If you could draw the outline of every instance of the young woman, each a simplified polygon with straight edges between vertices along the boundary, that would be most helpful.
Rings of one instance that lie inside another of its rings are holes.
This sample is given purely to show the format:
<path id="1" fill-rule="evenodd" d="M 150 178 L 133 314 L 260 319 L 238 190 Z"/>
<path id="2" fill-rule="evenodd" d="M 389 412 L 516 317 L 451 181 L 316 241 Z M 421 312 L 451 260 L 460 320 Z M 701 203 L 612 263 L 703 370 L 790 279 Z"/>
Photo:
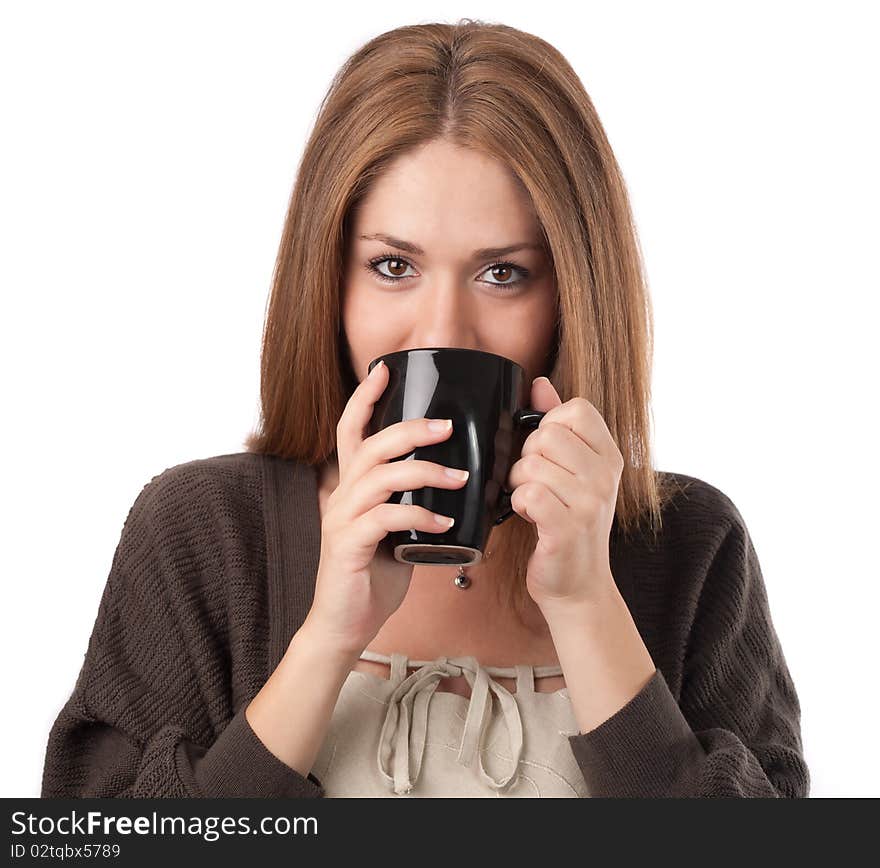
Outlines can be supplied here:
<path id="1" fill-rule="evenodd" d="M 624 181 L 593 105 L 569 63 L 547 42 L 509 27 L 467 21 L 402 27 L 374 38 L 344 64 L 327 95 L 304 153 L 284 226 L 264 335 L 261 424 L 241 452 L 168 468 L 144 487 L 127 519 L 80 677 L 49 738 L 43 795 L 572 796 L 807 796 L 810 779 L 801 747 L 798 699 L 773 625 L 756 553 L 736 505 L 709 482 L 653 468 L 649 425 L 651 308 Z M 419 506 L 387 503 L 391 492 L 463 485 L 436 463 L 391 460 L 452 433 L 416 418 L 365 436 L 372 409 L 388 383 L 387 368 L 366 369 L 376 356 L 419 346 L 486 350 L 518 362 L 531 382 L 531 406 L 546 413 L 507 476 L 515 516 L 493 530 L 483 562 L 462 570 L 399 563 L 381 554 L 380 541 L 392 530 L 438 530 L 436 517 Z"/>

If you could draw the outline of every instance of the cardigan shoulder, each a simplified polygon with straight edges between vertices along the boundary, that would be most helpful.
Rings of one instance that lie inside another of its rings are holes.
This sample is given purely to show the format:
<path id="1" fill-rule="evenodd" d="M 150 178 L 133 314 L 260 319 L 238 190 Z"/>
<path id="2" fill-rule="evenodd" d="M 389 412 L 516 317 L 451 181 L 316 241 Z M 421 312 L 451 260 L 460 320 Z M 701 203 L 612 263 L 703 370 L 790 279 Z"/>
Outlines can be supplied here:
<path id="1" fill-rule="evenodd" d="M 124 522 L 118 554 L 124 556 L 148 543 L 159 554 L 181 554 L 185 551 L 197 559 L 205 559 L 216 569 L 224 551 L 228 555 L 263 547 L 262 456 L 254 453 L 232 453 L 187 461 L 167 468 L 154 476 L 144 485 L 132 504 Z"/>
<path id="2" fill-rule="evenodd" d="M 662 539 L 667 558 L 673 558 L 679 568 L 687 566 L 692 579 L 697 580 L 700 586 L 711 573 L 726 570 L 746 579 L 746 571 L 750 566 L 753 571 L 758 567 L 750 532 L 742 513 L 731 497 L 718 487 L 704 480 L 681 473 L 668 474 L 679 488 L 664 510 Z"/>
<path id="3" fill-rule="evenodd" d="M 257 453 L 239 452 L 190 460 L 169 467 L 153 476 L 143 487 L 137 499 L 173 510 L 188 510 L 212 499 L 226 500 L 237 510 L 246 510 L 261 505 L 261 486 L 263 470 L 263 456 Z"/>
<path id="4" fill-rule="evenodd" d="M 661 528 L 656 539 L 644 534 L 640 535 L 637 545 L 637 556 L 656 579 L 671 587 L 677 586 L 690 592 L 700 587 L 714 565 L 716 569 L 734 555 L 730 548 L 739 548 L 740 552 L 751 544 L 749 532 L 741 511 L 729 495 L 712 483 L 686 474 L 661 471 L 665 485 L 672 487 L 673 492 L 663 507 Z"/>
<path id="5" fill-rule="evenodd" d="M 136 620 L 145 606 L 162 610 L 168 630 L 177 634 L 183 644 L 202 656 L 223 657 L 228 635 L 241 631 L 253 640 L 252 632 L 266 617 L 266 542 L 263 512 L 261 455 L 250 453 L 236 453 L 193 460 L 174 465 L 153 476 L 141 489 L 126 517 L 106 585 L 119 601 L 120 617 Z"/>
<path id="6" fill-rule="evenodd" d="M 161 685 L 182 684 L 180 701 L 174 706 L 196 733 L 203 734 L 208 721 L 215 736 L 242 702 L 254 695 L 266 678 L 265 625 L 269 618 L 266 588 L 266 546 L 262 504 L 262 463 L 260 454 L 239 453 L 192 460 L 172 466 L 155 475 L 141 488 L 125 520 L 103 596 L 89 655 L 105 647 L 116 648 L 124 639 L 126 646 L 143 649 L 161 642 L 163 653 L 150 661 L 148 681 Z M 85 696 L 100 688 L 99 668 L 90 667 Z M 150 721 L 140 721 L 142 731 L 150 731 Z"/>
<path id="7" fill-rule="evenodd" d="M 686 533 L 690 531 L 711 528 L 725 530 L 732 526 L 744 524 L 740 511 L 729 495 L 710 482 L 684 473 L 667 471 L 657 471 L 663 484 L 671 488 L 673 492 L 665 506 L 663 516 L 664 524 L 667 520 L 676 533 Z"/>

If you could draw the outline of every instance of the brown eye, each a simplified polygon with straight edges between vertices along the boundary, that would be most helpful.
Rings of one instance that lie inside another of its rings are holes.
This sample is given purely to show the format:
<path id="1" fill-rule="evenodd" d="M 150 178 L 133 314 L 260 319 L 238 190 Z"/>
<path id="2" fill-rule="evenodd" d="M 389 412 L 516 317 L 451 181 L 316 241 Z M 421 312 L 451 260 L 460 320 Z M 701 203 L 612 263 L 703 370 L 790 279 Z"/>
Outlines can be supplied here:
<path id="1" fill-rule="evenodd" d="M 496 288 L 499 293 L 512 293 L 524 287 L 529 276 L 529 272 L 524 268 L 509 262 L 499 262 L 487 268 L 484 273 L 489 273 L 493 279 L 483 281 Z M 517 272 L 521 276 L 510 279 L 513 274 Z"/>
<path id="2" fill-rule="evenodd" d="M 388 268 L 391 274 L 396 277 L 402 276 L 402 272 L 405 272 L 407 265 L 403 260 L 397 259 L 389 259 L 385 261 L 388 265 Z M 395 269 L 400 269 L 400 274 L 399 272 Z"/>
<path id="3" fill-rule="evenodd" d="M 381 280 L 389 284 L 396 283 L 412 275 L 403 274 L 410 265 L 406 260 L 397 256 L 387 254 L 370 260 L 366 264 L 367 270 L 374 274 Z M 388 266 L 388 273 L 382 268 Z"/>

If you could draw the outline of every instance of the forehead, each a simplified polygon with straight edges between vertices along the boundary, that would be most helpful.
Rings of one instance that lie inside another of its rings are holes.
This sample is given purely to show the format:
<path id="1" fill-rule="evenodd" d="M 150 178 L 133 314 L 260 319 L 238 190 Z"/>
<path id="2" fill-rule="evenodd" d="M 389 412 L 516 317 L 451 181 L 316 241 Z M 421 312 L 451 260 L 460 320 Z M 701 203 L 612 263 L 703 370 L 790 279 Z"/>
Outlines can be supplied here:
<path id="1" fill-rule="evenodd" d="M 468 247 L 499 246 L 516 241 L 536 240 L 539 233 L 539 223 L 530 198 L 524 186 L 506 165 L 486 154 L 446 143 L 434 142 L 397 157 L 375 181 L 353 216 L 356 232 L 383 232 L 418 243 L 430 244 L 440 238 L 465 243 Z"/>

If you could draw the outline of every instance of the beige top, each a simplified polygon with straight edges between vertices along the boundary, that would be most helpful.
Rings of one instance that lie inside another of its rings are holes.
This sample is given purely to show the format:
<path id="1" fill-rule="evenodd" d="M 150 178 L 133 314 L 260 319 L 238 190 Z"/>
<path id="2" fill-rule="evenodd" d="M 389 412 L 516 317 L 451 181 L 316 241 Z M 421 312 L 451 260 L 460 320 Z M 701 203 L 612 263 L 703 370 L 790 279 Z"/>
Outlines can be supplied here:
<path id="1" fill-rule="evenodd" d="M 341 689 L 326 736 L 311 772 L 322 782 L 327 797 L 576 797 L 589 797 L 583 777 L 567 738 L 578 730 L 566 687 L 548 694 L 534 691 L 534 678 L 563 674 L 560 666 L 481 667 L 474 657 L 441 657 L 431 661 L 412 661 L 417 670 L 407 677 L 408 657 L 397 652 L 388 657 L 365 649 L 360 658 L 392 664 L 390 679 L 352 669 Z M 470 698 L 437 689 L 441 678 L 464 676 L 471 688 Z M 491 676 L 517 679 L 515 694 L 493 680 Z"/>

